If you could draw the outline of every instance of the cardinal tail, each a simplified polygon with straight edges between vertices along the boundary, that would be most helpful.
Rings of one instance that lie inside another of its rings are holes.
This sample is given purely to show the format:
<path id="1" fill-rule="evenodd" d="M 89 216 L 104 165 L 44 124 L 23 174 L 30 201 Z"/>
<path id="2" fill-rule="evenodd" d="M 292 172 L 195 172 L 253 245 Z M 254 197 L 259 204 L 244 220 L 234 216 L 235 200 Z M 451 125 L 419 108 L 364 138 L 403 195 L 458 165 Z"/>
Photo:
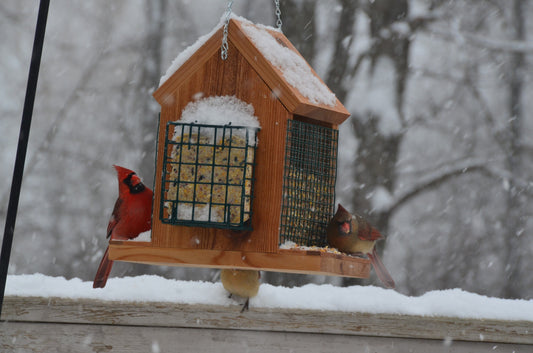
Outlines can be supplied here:
<path id="1" fill-rule="evenodd" d="M 109 275 L 113 264 L 113 261 L 109 259 L 109 248 L 108 246 L 99 265 L 93 284 L 93 288 L 104 288 L 106 284 Z"/>
<path id="2" fill-rule="evenodd" d="M 375 248 L 374 247 L 372 253 L 367 254 L 371 261 L 375 271 L 378 277 L 383 284 L 388 288 L 395 289 L 395 283 L 390 274 L 380 259 Z"/>

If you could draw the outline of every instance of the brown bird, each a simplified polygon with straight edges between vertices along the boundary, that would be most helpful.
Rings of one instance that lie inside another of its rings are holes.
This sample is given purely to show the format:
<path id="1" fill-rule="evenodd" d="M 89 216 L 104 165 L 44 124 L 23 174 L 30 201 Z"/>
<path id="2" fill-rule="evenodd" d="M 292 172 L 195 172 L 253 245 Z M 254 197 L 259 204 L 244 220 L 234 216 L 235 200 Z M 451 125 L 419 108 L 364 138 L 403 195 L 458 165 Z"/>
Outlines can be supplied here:
<path id="1" fill-rule="evenodd" d="M 249 299 L 257 295 L 260 284 L 260 272 L 256 270 L 225 269 L 222 269 L 220 275 L 223 286 L 230 294 L 230 296 L 235 295 L 245 298 L 247 298 L 241 310 L 241 314 L 245 310 L 249 310 Z"/>
<path id="2" fill-rule="evenodd" d="M 367 255 L 371 262 L 378 277 L 387 288 L 395 288 L 395 283 L 391 276 L 380 259 L 375 248 L 375 242 L 383 237 L 379 231 L 373 227 L 370 223 L 360 216 L 350 214 L 340 203 L 336 213 L 328 225 L 327 230 L 327 235 L 328 245 L 337 249 L 342 252 L 350 254 L 363 254 Z"/>

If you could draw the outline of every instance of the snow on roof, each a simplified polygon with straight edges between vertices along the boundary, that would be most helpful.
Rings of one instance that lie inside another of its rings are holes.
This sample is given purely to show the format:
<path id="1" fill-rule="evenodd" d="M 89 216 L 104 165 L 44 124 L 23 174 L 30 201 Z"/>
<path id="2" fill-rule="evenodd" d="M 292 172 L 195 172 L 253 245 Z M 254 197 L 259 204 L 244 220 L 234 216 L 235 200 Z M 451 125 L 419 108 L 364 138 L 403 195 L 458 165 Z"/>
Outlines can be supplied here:
<path id="1" fill-rule="evenodd" d="M 337 287 L 332 285 L 320 285 L 312 284 L 291 288 L 262 284 L 256 297 L 250 300 L 251 307 L 344 311 L 349 312 L 383 313 L 413 315 L 455 317 L 460 318 L 533 321 L 533 300 L 513 300 L 488 297 L 456 289 L 432 291 L 418 297 L 408 297 L 393 290 L 370 286 Z M 201 304 L 229 306 L 236 303 L 228 297 L 221 283 L 193 281 L 172 280 L 153 275 L 109 279 L 104 289 L 92 289 L 92 282 L 85 282 L 76 278 L 68 280 L 62 277 L 51 277 L 39 274 L 29 275 L 8 275 L 5 294 L 11 296 L 80 298 L 127 302 L 166 302 L 192 304 Z"/>
<path id="2" fill-rule="evenodd" d="M 282 72 L 285 79 L 289 84 L 295 88 L 305 97 L 315 104 L 322 104 L 330 106 L 335 106 L 336 102 L 336 98 L 326 85 L 321 82 L 312 72 L 306 61 L 299 55 L 295 52 L 279 43 L 266 29 L 277 31 L 278 30 L 271 27 L 248 24 L 243 22 L 242 29 L 269 62 Z"/>
<path id="3" fill-rule="evenodd" d="M 173 61 L 170 66 L 167 70 L 165 74 L 161 77 L 159 85 L 160 86 L 170 78 L 191 56 L 210 38 L 222 27 L 223 27 L 226 19 L 225 13 L 220 19 L 218 24 L 208 33 L 198 38 L 195 42 L 180 53 Z M 232 14 L 230 18 L 234 18 L 244 23 L 252 23 L 245 18 Z"/>
<path id="4" fill-rule="evenodd" d="M 315 104 L 322 104 L 330 106 L 335 106 L 336 102 L 336 98 L 326 85 L 321 82 L 312 72 L 308 64 L 300 55 L 288 48 L 280 44 L 267 30 L 280 31 L 272 27 L 261 25 L 255 25 L 245 18 L 232 14 L 231 18 L 235 19 L 241 22 L 244 33 L 248 36 L 263 55 L 270 63 L 281 71 L 285 80 L 311 102 Z M 202 36 L 194 43 L 181 52 L 174 60 L 160 80 L 159 87 L 168 80 L 196 51 L 224 25 L 225 19 L 225 15 L 223 15 L 218 24 L 208 33 Z"/>
<path id="5" fill-rule="evenodd" d="M 218 24 L 208 33 L 198 38 L 197 41 L 185 49 L 174 59 L 164 75 L 160 78 L 159 87 L 163 85 L 193 54 L 213 35 L 224 25 L 222 17 Z"/>

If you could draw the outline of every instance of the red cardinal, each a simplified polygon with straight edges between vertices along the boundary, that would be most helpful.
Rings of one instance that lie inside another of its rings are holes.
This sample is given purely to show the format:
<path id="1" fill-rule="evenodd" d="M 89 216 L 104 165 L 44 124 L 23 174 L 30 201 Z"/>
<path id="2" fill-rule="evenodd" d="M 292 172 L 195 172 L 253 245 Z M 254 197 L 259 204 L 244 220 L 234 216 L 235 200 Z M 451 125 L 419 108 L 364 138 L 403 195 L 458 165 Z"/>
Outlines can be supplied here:
<path id="1" fill-rule="evenodd" d="M 152 202 L 153 192 L 143 184 L 135 172 L 119 166 L 114 165 L 118 175 L 119 191 L 119 196 L 115 204 L 107 229 L 107 238 L 118 240 L 124 240 L 136 238 L 141 233 L 151 229 Z M 104 288 L 114 262 L 108 258 L 109 247 L 107 247 L 96 274 L 93 284 L 93 288 Z"/>
<path id="2" fill-rule="evenodd" d="M 360 216 L 356 215 L 351 215 L 343 206 L 339 204 L 338 209 L 327 228 L 327 236 L 329 246 L 337 248 L 339 251 L 351 254 L 355 254 L 360 253 L 365 254 L 369 257 L 378 277 L 387 288 L 395 288 L 395 283 L 391 276 L 378 256 L 375 246 L 375 242 L 383 237 L 376 229 Z"/>

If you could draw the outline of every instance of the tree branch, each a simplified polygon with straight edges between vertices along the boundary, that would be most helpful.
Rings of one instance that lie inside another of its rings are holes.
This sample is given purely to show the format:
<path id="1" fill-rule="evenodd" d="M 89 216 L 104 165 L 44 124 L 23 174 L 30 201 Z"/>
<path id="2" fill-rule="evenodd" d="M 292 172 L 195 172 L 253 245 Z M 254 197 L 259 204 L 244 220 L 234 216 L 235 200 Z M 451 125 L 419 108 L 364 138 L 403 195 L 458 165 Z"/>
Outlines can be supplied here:
<path id="1" fill-rule="evenodd" d="M 486 122 L 490 130 L 498 144 L 502 149 L 503 151 L 507 151 L 507 141 L 502 131 L 497 129 L 496 124 L 496 120 L 489 107 L 488 102 L 484 98 L 479 89 L 472 81 L 468 75 L 465 75 L 464 82 L 466 88 L 470 91 L 472 95 L 478 103 L 480 107 Z"/>
<path id="2" fill-rule="evenodd" d="M 510 52 L 529 54 L 533 53 L 533 45 L 531 42 L 520 40 L 493 39 L 488 37 L 461 31 L 451 31 L 448 29 L 433 28 L 428 29 L 428 33 L 439 36 L 443 39 L 461 43 L 467 42 L 471 45 L 484 49 L 495 51 Z"/>
<path id="3" fill-rule="evenodd" d="M 509 180 L 519 187 L 526 193 L 533 195 L 533 186 L 528 181 L 517 177 L 504 170 L 487 166 L 487 160 L 479 160 L 475 161 L 469 160 L 468 161 L 460 162 L 451 167 L 447 166 L 445 171 L 438 171 L 420 181 L 410 189 L 396 196 L 389 208 L 383 211 L 390 216 L 402 206 L 419 195 L 434 189 L 456 177 L 474 173 L 480 173 L 490 179 L 503 180 Z"/>
<path id="4" fill-rule="evenodd" d="M 475 164 L 468 167 L 460 167 L 452 169 L 448 171 L 431 177 L 419 183 L 409 190 L 397 196 L 395 201 L 391 205 L 385 212 L 389 214 L 389 217 L 403 205 L 421 194 L 431 190 L 439 186 L 456 177 L 464 175 L 468 173 L 479 172 L 486 174 L 487 170 L 484 166 Z"/>

